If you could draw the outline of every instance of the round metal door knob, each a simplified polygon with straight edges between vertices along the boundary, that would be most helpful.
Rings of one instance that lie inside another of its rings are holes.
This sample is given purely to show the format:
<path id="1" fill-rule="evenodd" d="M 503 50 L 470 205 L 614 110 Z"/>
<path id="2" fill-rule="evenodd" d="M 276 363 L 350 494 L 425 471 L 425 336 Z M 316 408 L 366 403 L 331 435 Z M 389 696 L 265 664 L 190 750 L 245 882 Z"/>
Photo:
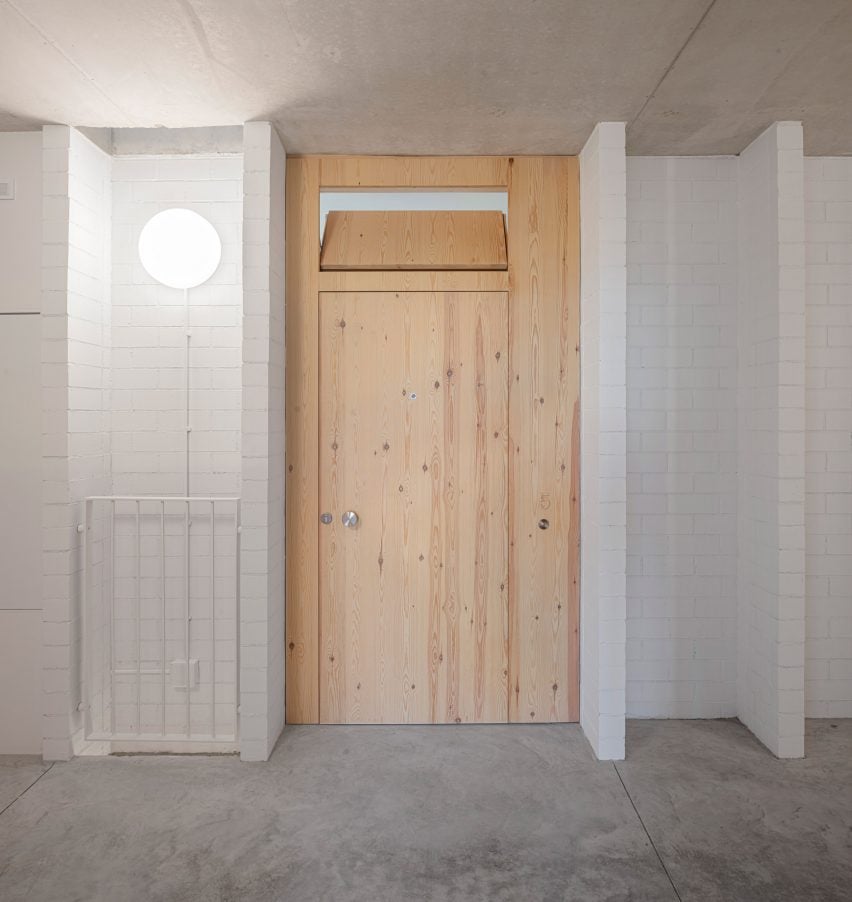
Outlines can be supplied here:
<path id="1" fill-rule="evenodd" d="M 539 529 L 544 530 L 548 529 L 550 525 L 549 520 L 545 518 L 543 518 L 538 521 L 538 525 Z"/>
<path id="2" fill-rule="evenodd" d="M 342 516 L 342 522 L 345 527 L 354 528 L 359 524 L 359 515 L 354 511 L 346 511 Z"/>

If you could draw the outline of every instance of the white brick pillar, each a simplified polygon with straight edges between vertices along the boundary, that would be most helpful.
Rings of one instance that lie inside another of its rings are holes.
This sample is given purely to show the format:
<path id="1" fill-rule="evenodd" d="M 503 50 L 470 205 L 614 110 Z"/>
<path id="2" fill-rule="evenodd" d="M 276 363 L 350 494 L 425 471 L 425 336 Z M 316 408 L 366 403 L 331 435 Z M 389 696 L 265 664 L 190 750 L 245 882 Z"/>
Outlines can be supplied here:
<path id="1" fill-rule="evenodd" d="M 805 398 L 805 289 L 803 144 L 801 123 L 779 122 L 770 127 L 741 154 L 739 165 L 738 436 L 738 717 L 778 757 L 799 757 L 804 754 Z"/>
<path id="2" fill-rule="evenodd" d="M 111 158 L 72 127 L 48 124 L 43 131 L 42 378 L 43 551 L 43 756 L 48 760 L 70 759 L 82 733 L 82 535 L 76 531 L 82 520 L 83 497 L 110 493 L 109 412 Z"/>
<path id="3" fill-rule="evenodd" d="M 581 212 L 581 635 L 581 725 L 596 755 L 602 759 L 622 759 L 625 753 L 626 601 L 626 182 L 625 127 L 623 123 L 599 123 L 580 154 Z"/>
<path id="4" fill-rule="evenodd" d="M 267 122 L 250 122 L 244 126 L 243 292 L 242 492 L 240 683 L 240 748 L 242 760 L 267 760 L 284 725 L 284 242 L 285 152 L 275 129 Z"/>

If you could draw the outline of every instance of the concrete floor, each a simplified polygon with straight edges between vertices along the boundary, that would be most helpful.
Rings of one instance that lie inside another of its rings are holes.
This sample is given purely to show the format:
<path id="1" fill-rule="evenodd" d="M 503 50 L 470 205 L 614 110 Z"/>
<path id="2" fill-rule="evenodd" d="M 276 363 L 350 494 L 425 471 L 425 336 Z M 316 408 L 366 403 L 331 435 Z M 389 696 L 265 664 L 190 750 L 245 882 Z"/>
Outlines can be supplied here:
<path id="1" fill-rule="evenodd" d="M 232 758 L 135 757 L 78 760 L 47 769 L 34 759 L 7 759 L 0 769 L 0 900 L 7 902 L 165 900 L 285 900 L 289 901 L 432 900 L 530 900 L 750 900 L 849 900 L 852 886 L 852 721 L 810 722 L 806 760 L 777 762 L 735 721 L 648 721 L 629 724 L 627 763 L 597 763 L 576 726 L 289 728 L 268 765 L 245 765 Z"/>

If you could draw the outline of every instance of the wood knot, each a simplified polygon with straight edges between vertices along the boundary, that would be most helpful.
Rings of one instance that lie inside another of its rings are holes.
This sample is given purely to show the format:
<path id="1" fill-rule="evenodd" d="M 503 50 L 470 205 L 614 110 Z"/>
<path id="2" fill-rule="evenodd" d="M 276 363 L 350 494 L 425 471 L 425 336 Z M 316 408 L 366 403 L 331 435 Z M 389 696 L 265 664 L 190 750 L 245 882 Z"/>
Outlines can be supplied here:
<path id="1" fill-rule="evenodd" d="M 295 649 L 295 643 L 292 641 L 291 641 L 288 646 L 291 652 L 292 651 Z"/>
<path id="2" fill-rule="evenodd" d="M 346 325 L 346 321 L 343 319 L 341 319 L 339 323 L 339 325 L 341 329 L 345 329 Z"/>
<path id="3" fill-rule="evenodd" d="M 382 447 L 385 451 L 389 450 L 389 443 L 385 442 Z"/>

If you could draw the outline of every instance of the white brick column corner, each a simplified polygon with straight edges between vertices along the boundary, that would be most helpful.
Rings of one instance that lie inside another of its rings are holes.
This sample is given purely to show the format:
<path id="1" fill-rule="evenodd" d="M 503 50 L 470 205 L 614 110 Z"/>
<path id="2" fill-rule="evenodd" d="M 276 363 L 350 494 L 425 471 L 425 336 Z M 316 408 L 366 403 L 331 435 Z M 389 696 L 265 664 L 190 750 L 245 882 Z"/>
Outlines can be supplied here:
<path id="1" fill-rule="evenodd" d="M 581 726 L 599 759 L 622 759 L 625 753 L 626 601 L 626 183 L 625 127 L 624 123 L 599 123 L 580 154 L 581 220 L 581 589 L 580 593 L 581 663 Z"/>
<path id="2" fill-rule="evenodd" d="M 76 530 L 82 519 L 81 499 L 90 494 L 109 494 L 109 383 L 111 158 L 73 128 L 49 125 L 43 129 L 42 372 L 43 491 L 43 755 L 46 760 L 68 760 L 82 728 L 81 701 L 81 609 L 82 537 Z"/>
<path id="3" fill-rule="evenodd" d="M 852 624 L 850 606 L 852 594 L 852 445 L 849 440 L 852 424 L 852 216 L 852 157 L 805 158 L 806 302 L 807 330 L 806 398 L 807 414 L 806 459 L 806 658 L 805 709 L 807 717 L 852 717 Z"/>
<path id="4" fill-rule="evenodd" d="M 240 681 L 240 748 L 242 760 L 267 760 L 284 726 L 284 257 L 285 152 L 275 129 L 269 122 L 249 122 L 244 129 L 243 280 L 242 501 Z"/>
<path id="5" fill-rule="evenodd" d="M 801 757 L 804 753 L 805 534 L 804 529 L 805 465 L 805 296 L 803 139 L 801 123 L 780 121 L 769 128 L 743 152 L 739 160 L 738 445 L 738 717 L 778 757 Z"/>

